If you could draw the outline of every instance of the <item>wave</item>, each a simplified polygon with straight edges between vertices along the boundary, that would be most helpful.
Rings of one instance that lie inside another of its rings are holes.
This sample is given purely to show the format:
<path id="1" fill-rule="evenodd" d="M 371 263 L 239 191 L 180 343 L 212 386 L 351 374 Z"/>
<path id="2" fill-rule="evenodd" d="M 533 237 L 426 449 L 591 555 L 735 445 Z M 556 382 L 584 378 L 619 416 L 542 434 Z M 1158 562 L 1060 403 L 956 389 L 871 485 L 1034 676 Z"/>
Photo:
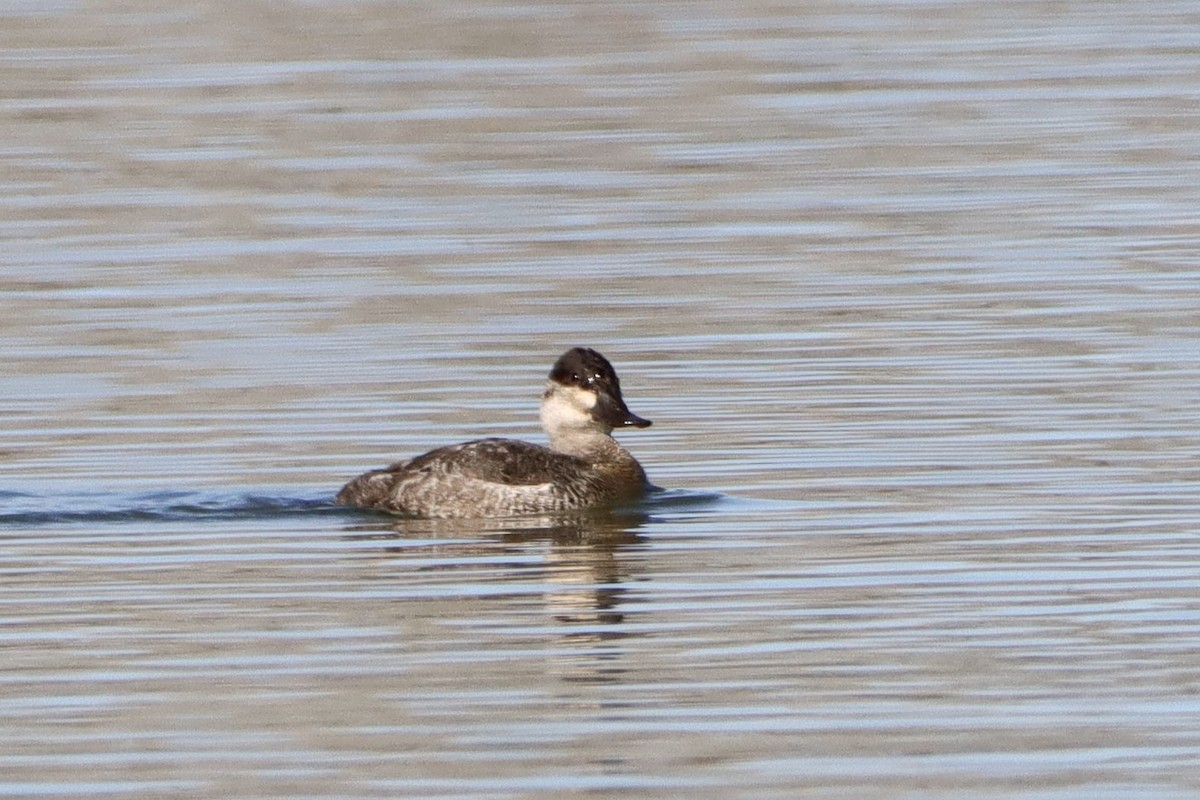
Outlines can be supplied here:
<path id="1" fill-rule="evenodd" d="M 349 509 L 333 505 L 329 497 L 275 495 L 262 493 L 230 493 L 175 490 L 132 494 L 89 493 L 47 496 L 18 492 L 0 491 L 0 526 L 29 526 L 80 523 L 164 522 L 262 519 L 296 515 L 345 514 Z"/>

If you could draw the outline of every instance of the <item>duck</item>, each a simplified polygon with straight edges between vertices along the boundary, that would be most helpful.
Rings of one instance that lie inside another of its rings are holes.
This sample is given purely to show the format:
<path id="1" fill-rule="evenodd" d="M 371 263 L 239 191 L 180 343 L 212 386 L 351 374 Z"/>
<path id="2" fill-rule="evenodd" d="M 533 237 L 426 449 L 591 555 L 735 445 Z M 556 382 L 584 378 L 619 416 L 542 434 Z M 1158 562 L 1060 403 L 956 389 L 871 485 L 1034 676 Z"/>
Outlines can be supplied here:
<path id="1" fill-rule="evenodd" d="M 550 446 L 503 438 L 485 438 L 438 448 L 416 457 L 354 477 L 336 494 L 336 504 L 423 518 L 488 518 L 577 511 L 635 500 L 652 488 L 639 461 L 611 436 L 615 429 L 651 427 L 651 421 L 631 413 L 623 398 L 618 377 L 610 362 L 593 348 L 573 347 L 561 355 L 552 367 L 540 398 L 540 420 Z"/>

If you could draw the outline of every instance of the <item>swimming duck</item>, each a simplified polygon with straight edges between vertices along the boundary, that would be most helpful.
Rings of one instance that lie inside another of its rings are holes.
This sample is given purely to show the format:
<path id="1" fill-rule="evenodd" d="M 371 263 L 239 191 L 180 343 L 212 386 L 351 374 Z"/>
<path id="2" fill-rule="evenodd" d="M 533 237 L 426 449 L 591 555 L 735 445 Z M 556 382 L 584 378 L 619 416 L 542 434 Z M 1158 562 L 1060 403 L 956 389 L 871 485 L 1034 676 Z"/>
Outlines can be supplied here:
<path id="1" fill-rule="evenodd" d="M 610 435 L 615 428 L 647 428 L 652 422 L 630 412 L 623 400 L 617 375 L 608 360 L 594 349 L 575 347 L 562 354 L 551 370 L 541 398 L 540 419 L 551 443 L 548 447 L 513 439 L 487 438 L 439 448 L 407 461 L 360 475 L 345 485 L 334 499 L 337 504 L 372 508 L 398 514 L 439 518 L 482 518 L 566 511 L 605 505 L 640 496 L 649 486 L 644 470 L 635 458 Z"/>

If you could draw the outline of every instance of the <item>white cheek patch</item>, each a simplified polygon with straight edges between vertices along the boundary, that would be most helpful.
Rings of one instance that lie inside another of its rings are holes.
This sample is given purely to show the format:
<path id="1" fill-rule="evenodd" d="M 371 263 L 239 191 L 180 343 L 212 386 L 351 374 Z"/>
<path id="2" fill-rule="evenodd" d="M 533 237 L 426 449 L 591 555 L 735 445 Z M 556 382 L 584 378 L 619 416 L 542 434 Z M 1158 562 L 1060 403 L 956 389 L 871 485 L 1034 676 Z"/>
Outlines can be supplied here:
<path id="1" fill-rule="evenodd" d="M 589 411 L 594 408 L 598 401 L 598 397 L 595 392 L 584 390 L 577 387 L 564 387 L 566 392 L 570 398 L 572 404 L 585 411 Z"/>
<path id="2" fill-rule="evenodd" d="M 554 386 L 548 387 L 541 409 L 541 419 L 544 427 L 549 430 L 592 427 L 596 424 L 590 412 L 598 400 L 595 393 L 572 387 Z"/>

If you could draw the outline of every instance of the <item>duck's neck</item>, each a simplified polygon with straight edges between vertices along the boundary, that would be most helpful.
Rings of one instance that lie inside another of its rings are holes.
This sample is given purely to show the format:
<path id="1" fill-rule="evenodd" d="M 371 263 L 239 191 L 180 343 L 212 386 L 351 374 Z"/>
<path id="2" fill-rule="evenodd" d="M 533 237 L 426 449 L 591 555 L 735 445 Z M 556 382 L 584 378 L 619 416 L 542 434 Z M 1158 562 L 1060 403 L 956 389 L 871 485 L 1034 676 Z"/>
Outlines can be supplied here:
<path id="1" fill-rule="evenodd" d="M 560 431 L 550 434 L 550 447 L 554 451 L 590 460 L 611 460 L 629 458 L 628 452 L 607 433 L 592 431 L 570 430 L 572 431 Z"/>

